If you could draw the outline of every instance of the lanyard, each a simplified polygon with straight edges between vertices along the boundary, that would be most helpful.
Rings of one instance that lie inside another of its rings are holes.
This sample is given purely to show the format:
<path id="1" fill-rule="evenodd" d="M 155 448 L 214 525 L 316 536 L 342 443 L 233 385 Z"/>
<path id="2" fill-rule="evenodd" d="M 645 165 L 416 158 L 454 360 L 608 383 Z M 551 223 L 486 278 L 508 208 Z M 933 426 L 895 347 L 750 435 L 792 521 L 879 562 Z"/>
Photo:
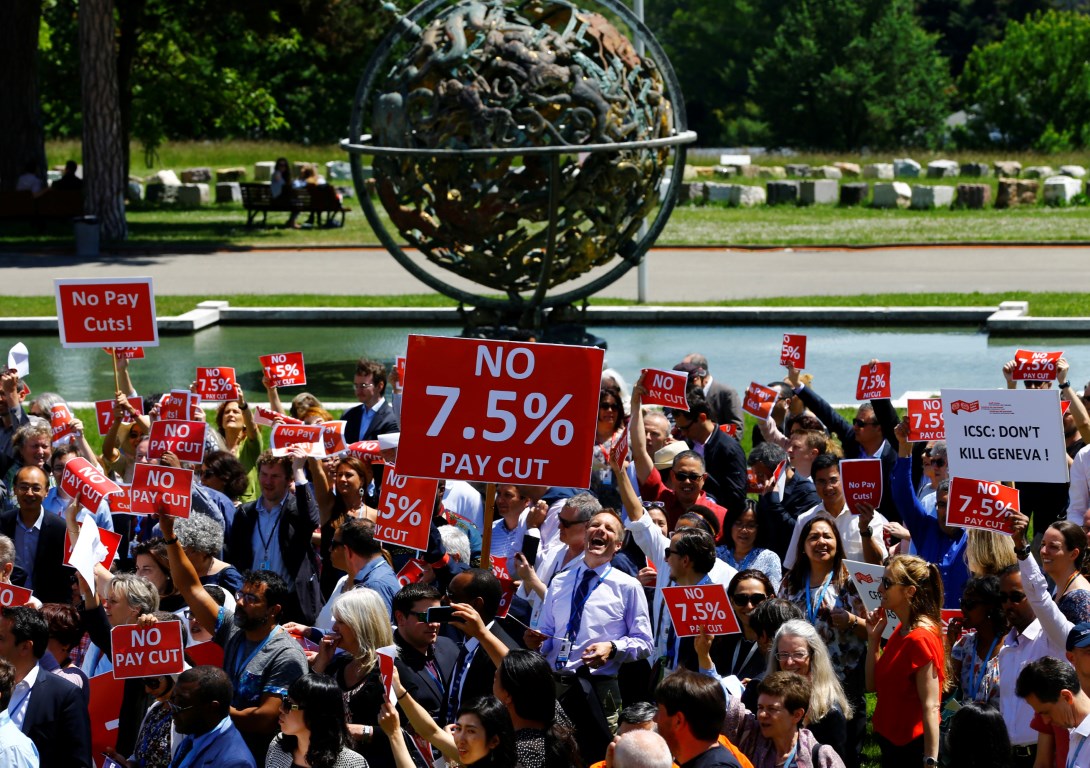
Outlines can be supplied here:
<path id="1" fill-rule="evenodd" d="M 595 589 L 601 585 L 612 569 L 612 564 L 610 564 L 605 573 L 598 577 L 597 581 L 589 588 L 585 597 L 582 605 L 578 606 L 575 603 L 576 592 L 578 591 L 578 582 L 572 592 L 571 603 L 566 635 L 569 641 L 574 645 L 576 632 L 572 631 L 575 627 L 575 620 L 578 615 L 581 624 L 582 613 Z"/>
<path id="2" fill-rule="evenodd" d="M 282 506 L 275 519 L 267 537 L 266 537 L 262 528 L 261 517 L 258 512 L 255 522 L 259 538 L 261 542 L 263 551 L 263 557 L 261 562 L 267 563 L 269 559 L 269 546 L 277 532 L 280 519 L 282 515 Z"/>
<path id="3" fill-rule="evenodd" d="M 1054 600 L 1058 603 L 1066 593 L 1073 581 L 1080 575 L 1078 570 L 1076 570 L 1067 581 L 1063 589 L 1061 590 L 1057 587 L 1054 596 Z"/>
<path id="4" fill-rule="evenodd" d="M 970 690 L 971 700 L 978 701 L 986 672 L 993 652 L 999 639 L 998 635 L 993 640 L 983 660 L 980 661 L 974 652 L 973 664 L 970 669 Z M 977 663 L 979 661 L 979 677 L 977 674 Z"/>
<path id="5" fill-rule="evenodd" d="M 282 628 L 278 624 L 274 629 L 254 650 L 241 664 L 235 663 L 233 667 L 232 681 L 237 688 L 240 677 L 242 673 L 248 665 L 254 658 L 265 646 L 276 633 Z M 241 652 L 244 643 L 239 643 L 239 651 Z M 240 653 L 236 653 L 236 662 Z M 245 636 L 243 635 L 243 642 L 245 642 Z"/>
<path id="6" fill-rule="evenodd" d="M 743 643 L 747 642 L 744 637 L 744 634 L 741 634 L 735 648 L 732 661 L 731 669 L 731 673 L 738 676 L 740 671 L 745 668 L 753 656 L 757 649 L 758 645 L 756 641 L 752 643 L 749 651 L 742 663 L 741 667 L 738 666 L 738 657 Z"/>
<path id="7" fill-rule="evenodd" d="M 797 732 L 791 752 L 788 755 L 783 765 L 783 768 L 789 768 L 793 763 L 797 766 L 797 754 L 799 739 Z"/>
<path id="8" fill-rule="evenodd" d="M 1086 738 L 1082 738 L 1078 747 L 1075 751 L 1073 756 L 1069 758 L 1066 764 L 1066 768 L 1074 768 L 1076 767 L 1079 754 L 1086 743 L 1088 739 Z"/>
<path id="9" fill-rule="evenodd" d="M 807 609 L 807 614 L 809 621 L 812 625 L 816 625 L 817 616 L 824 599 L 825 594 L 831 583 L 832 572 L 830 572 L 823 581 L 821 590 L 818 594 L 816 604 L 811 599 L 811 585 L 810 576 L 807 577 L 806 593 Z"/>

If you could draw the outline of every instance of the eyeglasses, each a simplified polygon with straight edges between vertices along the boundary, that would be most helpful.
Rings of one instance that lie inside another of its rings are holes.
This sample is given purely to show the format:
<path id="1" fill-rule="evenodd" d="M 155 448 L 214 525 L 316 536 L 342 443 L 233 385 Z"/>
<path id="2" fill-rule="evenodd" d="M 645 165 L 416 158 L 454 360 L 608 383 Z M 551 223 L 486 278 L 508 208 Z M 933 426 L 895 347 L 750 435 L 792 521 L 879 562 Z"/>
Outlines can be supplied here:
<path id="1" fill-rule="evenodd" d="M 947 463 L 945 459 L 936 458 L 932 458 L 930 464 L 933 467 L 938 468 L 942 468 L 946 467 Z"/>
<path id="2" fill-rule="evenodd" d="M 746 521 L 736 520 L 732 525 L 732 527 L 744 530 L 757 530 L 758 526 L 755 521 Z"/>
<path id="3" fill-rule="evenodd" d="M 703 475 L 701 474 L 690 472 L 674 472 L 673 477 L 680 481 L 690 481 L 695 482 L 702 479 Z"/>
<path id="4" fill-rule="evenodd" d="M 895 586 L 909 586 L 899 582 L 895 582 L 887 576 L 883 576 L 880 583 L 881 583 L 882 588 L 887 590 Z"/>
<path id="5" fill-rule="evenodd" d="M 655 508 L 664 509 L 665 507 L 665 503 L 660 501 L 643 501 L 642 505 L 644 509 L 651 509 Z"/>
<path id="6" fill-rule="evenodd" d="M 174 714 L 186 711 L 198 705 L 194 704 L 182 706 L 177 705 L 174 700 L 169 700 L 168 704 Z"/>
<path id="7" fill-rule="evenodd" d="M 15 486 L 15 491 L 24 493 L 28 492 L 39 493 L 43 491 L 43 485 L 20 483 Z"/>
<path id="8" fill-rule="evenodd" d="M 743 607 L 749 605 L 754 607 L 760 604 L 767 599 L 767 595 L 760 593 L 745 594 L 737 593 L 731 596 L 731 600 L 736 606 Z"/>
<path id="9" fill-rule="evenodd" d="M 236 601 L 251 605 L 259 604 L 262 599 L 260 595 L 240 591 L 235 593 Z"/>
<path id="10" fill-rule="evenodd" d="M 558 515 L 558 521 L 560 525 L 564 528 L 568 528 L 576 526 L 585 524 L 586 521 L 578 520 L 568 520 Z"/>
<path id="11" fill-rule="evenodd" d="M 375 384 L 373 383 L 354 383 L 354 388 L 357 390 L 366 390 L 374 388 Z"/>
<path id="12" fill-rule="evenodd" d="M 1004 592 L 999 592 L 998 595 L 999 601 L 1001 605 L 1009 601 L 1010 602 L 1016 604 L 1022 602 L 1027 597 L 1024 593 L 1017 591 L 1012 591 L 1008 593 Z"/>
<path id="13" fill-rule="evenodd" d="M 810 655 L 808 651 L 796 651 L 791 653 L 779 652 L 774 654 L 775 658 L 780 662 L 794 661 L 799 662 L 806 661 Z"/>
<path id="14" fill-rule="evenodd" d="M 866 421 L 857 418 L 852 421 L 854 427 L 859 428 L 869 426 L 878 426 L 879 422 L 877 421 Z"/>
<path id="15" fill-rule="evenodd" d="M 980 600 L 972 598 L 967 598 L 963 597 L 960 601 L 960 606 L 963 611 L 971 611 L 981 604 Z"/>
<path id="16" fill-rule="evenodd" d="M 676 555 L 680 557 L 683 556 L 678 550 L 667 547 L 665 550 L 665 558 L 668 559 L 672 555 Z"/>
<path id="17" fill-rule="evenodd" d="M 215 477 L 215 473 L 209 469 L 204 469 L 201 473 L 200 478 L 204 480 Z"/>
<path id="18" fill-rule="evenodd" d="M 609 403 L 599 402 L 599 410 L 604 410 L 619 411 L 619 405 L 615 403 Z"/>
<path id="19" fill-rule="evenodd" d="M 280 705 L 280 710 L 285 713 L 290 713 L 294 711 L 298 711 L 304 709 L 300 705 L 288 699 L 283 699 Z"/>

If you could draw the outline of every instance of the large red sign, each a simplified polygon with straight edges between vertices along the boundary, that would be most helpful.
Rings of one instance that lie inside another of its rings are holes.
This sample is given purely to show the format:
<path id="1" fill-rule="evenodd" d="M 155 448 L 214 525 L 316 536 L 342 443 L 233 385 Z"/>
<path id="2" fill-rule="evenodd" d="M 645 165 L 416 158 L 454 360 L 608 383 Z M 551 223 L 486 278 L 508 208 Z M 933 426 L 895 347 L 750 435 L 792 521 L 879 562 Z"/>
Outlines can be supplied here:
<path id="1" fill-rule="evenodd" d="M 238 399 L 235 369 L 227 367 L 197 367 L 196 372 L 196 381 L 197 393 L 203 401 L 230 401 Z"/>
<path id="2" fill-rule="evenodd" d="M 54 282 L 61 346 L 66 347 L 103 347 L 158 346 L 158 339 L 152 279 L 148 278 L 115 278 L 111 280 L 83 279 L 58 279 Z"/>
<path id="3" fill-rule="evenodd" d="M 781 355 L 780 364 L 783 366 L 791 366 L 796 369 L 801 370 L 805 368 L 806 346 L 806 336 L 799 334 L 784 334 L 781 349 Z"/>
<path id="4" fill-rule="evenodd" d="M 1020 511 L 1018 490 L 996 482 L 954 477 L 951 481 L 947 511 L 947 524 L 952 526 L 983 529 L 1008 534 L 1012 534 L 1010 517 L 1012 511 Z"/>
<path id="5" fill-rule="evenodd" d="M 275 424 L 270 435 L 270 448 L 274 456 L 287 456 L 292 445 L 300 445 L 308 455 L 318 457 L 325 457 L 324 442 L 324 431 L 322 425 L 299 425 Z"/>
<path id="6" fill-rule="evenodd" d="M 205 431 L 207 427 L 207 422 L 178 420 L 180 421 L 157 421 L 152 424 L 150 433 L 149 458 L 157 459 L 167 452 L 174 453 L 181 462 L 200 464 L 203 460 Z"/>
<path id="7" fill-rule="evenodd" d="M 743 397 L 742 410 L 762 421 L 768 418 L 779 394 L 776 390 L 759 384 L 755 382 L 751 382 Z"/>
<path id="8" fill-rule="evenodd" d="M 861 366 L 857 382 L 856 400 L 866 400 L 886 398 L 891 398 L 891 389 L 890 378 L 891 364 L 887 362 L 879 362 L 872 364 L 865 364 Z"/>
<path id="9" fill-rule="evenodd" d="M 682 371 L 651 369 L 643 369 L 642 374 L 643 387 L 648 391 L 641 397 L 643 405 L 659 405 L 680 410 L 688 411 L 687 390 L 688 374 Z"/>
<path id="10" fill-rule="evenodd" d="M 671 617 L 677 637 L 698 636 L 705 628 L 711 635 L 737 634 L 742 630 L 732 609 L 724 586 L 719 583 L 699 586 L 663 587 L 663 596 Z"/>
<path id="11" fill-rule="evenodd" d="M 100 562 L 103 567 L 110 569 L 115 558 L 122 539 L 121 534 L 111 531 L 99 528 L 97 529 L 100 542 L 107 550 L 106 554 Z M 64 565 L 70 565 L 70 558 L 74 545 L 66 529 L 65 538 L 65 556 L 63 562 Z"/>
<path id="12" fill-rule="evenodd" d="M 103 499 L 111 494 L 120 493 L 121 489 L 117 484 L 110 480 L 95 466 L 82 457 L 74 457 L 66 463 L 62 474 L 61 489 L 72 499 L 79 498 L 80 506 L 92 512 L 97 511 Z"/>
<path id="13" fill-rule="evenodd" d="M 907 410 L 909 430 L 908 442 L 923 442 L 941 440 L 945 440 L 945 429 L 942 405 L 942 401 L 939 397 L 928 399 L 908 399 L 907 404 Z"/>
<path id="14" fill-rule="evenodd" d="M 12 584 L 5 584 L 0 584 L 0 607 L 15 607 L 26 605 L 29 601 L 32 595 L 32 590 Z"/>
<path id="15" fill-rule="evenodd" d="M 266 377 L 272 381 L 273 386 L 282 387 L 302 386 L 306 384 L 306 380 L 303 353 L 299 352 L 282 353 L 260 356 L 259 360 Z"/>
<path id="16" fill-rule="evenodd" d="M 52 443 L 54 447 L 64 443 L 68 443 L 75 432 L 73 424 L 74 416 L 66 404 L 59 403 L 52 406 L 50 416 L 52 435 Z"/>
<path id="17" fill-rule="evenodd" d="M 1057 371 L 1057 362 L 1063 355 L 1063 351 L 1045 352 L 1037 352 L 1021 349 L 1015 351 L 1015 367 L 1012 374 L 1012 380 L 1039 381 L 1048 381 L 1055 380 Z"/>
<path id="18" fill-rule="evenodd" d="M 374 534 L 376 540 L 421 551 L 427 550 L 431 518 L 438 485 L 438 480 L 404 476 L 399 474 L 394 466 L 389 466 L 383 476 L 382 488 Z"/>
<path id="19" fill-rule="evenodd" d="M 114 400 L 103 400 L 101 401 L 95 401 L 95 406 L 98 429 L 100 436 L 104 436 L 108 433 L 109 427 L 112 421 L 115 402 Z M 129 404 L 135 408 L 138 414 L 143 414 L 143 398 L 138 396 L 129 398 L 128 399 Z M 122 420 L 123 423 L 131 423 L 134 418 L 127 414 Z"/>
<path id="20" fill-rule="evenodd" d="M 132 514 L 155 514 L 162 513 L 175 517 L 188 518 L 191 510 L 191 499 L 193 471 L 188 469 L 148 464 L 136 464 L 130 490 Z"/>
<path id="21" fill-rule="evenodd" d="M 526 483 L 565 487 L 589 487 L 603 356 L 600 348 L 410 335 L 408 340 L 407 367 L 414 371 L 404 390 L 398 463 L 405 475 L 496 483 Z"/>
<path id="22" fill-rule="evenodd" d="M 163 621 L 146 628 L 135 625 L 123 625 L 114 627 L 111 631 L 111 658 L 115 679 L 122 679 L 177 674 L 183 672 L 184 666 L 181 626 L 180 621 Z"/>
<path id="23" fill-rule="evenodd" d="M 865 503 L 877 508 L 880 504 L 883 493 L 883 487 L 882 464 L 880 459 L 851 459 L 841 461 L 839 469 L 843 491 L 848 509 L 854 514 L 858 514 L 855 506 L 860 503 Z"/>
<path id="24" fill-rule="evenodd" d="M 127 514 L 131 513 L 131 503 L 130 484 L 118 484 L 121 489 L 120 493 L 113 494 L 107 497 L 108 505 L 111 513 L 116 514 Z"/>
<path id="25" fill-rule="evenodd" d="M 198 395 L 188 390 L 172 390 L 161 398 L 160 405 L 159 419 L 166 421 L 179 421 L 190 420 L 193 416 L 194 408 L 200 404 Z"/>

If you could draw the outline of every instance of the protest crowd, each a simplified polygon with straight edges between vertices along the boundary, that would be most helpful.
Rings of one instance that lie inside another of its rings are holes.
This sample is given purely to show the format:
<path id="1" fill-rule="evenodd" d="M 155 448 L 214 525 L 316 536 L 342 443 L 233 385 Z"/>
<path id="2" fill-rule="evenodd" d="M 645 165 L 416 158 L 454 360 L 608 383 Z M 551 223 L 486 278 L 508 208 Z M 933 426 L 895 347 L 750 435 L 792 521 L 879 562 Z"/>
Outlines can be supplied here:
<path id="1" fill-rule="evenodd" d="M 17 366 L 0 377 L 0 767 L 432 768 L 436 766 L 680 768 L 860 768 L 865 741 L 878 743 L 881 766 L 1090 767 L 1090 581 L 1084 576 L 1090 515 L 1090 389 L 1071 385 L 1067 360 L 1056 355 L 1040 366 L 1049 375 L 1022 379 L 1020 358 L 997 370 L 990 400 L 922 401 L 902 417 L 890 400 L 888 364 L 870 361 L 861 370 L 860 403 L 849 419 L 822 397 L 798 357 L 785 357 L 783 379 L 735 390 L 696 352 L 663 371 L 601 372 L 593 445 L 570 445 L 570 454 L 590 461 L 583 488 L 399 477 L 398 454 L 410 455 L 408 366 L 359 359 L 353 376 L 357 404 L 336 418 L 309 392 L 282 404 L 283 377 L 265 364 L 266 403 L 251 403 L 220 369 L 200 369 L 193 385 L 162 394 L 139 390 L 139 363 L 116 349 L 117 392 L 99 408 L 102 451 L 94 451 L 60 393 L 28 394 Z M 950 469 L 958 460 L 971 467 L 1058 467 L 1059 474 L 969 474 L 965 485 Z M 488 437 L 467 426 L 449 450 L 468 450 Z M 996 427 L 1025 403 L 1039 423 Z M 744 412 L 755 416 L 748 455 L 743 449 Z M 552 412 L 552 440 L 563 442 L 566 426 Z M 537 418 L 547 409 L 530 396 L 524 414 Z M 219 401 L 210 422 L 199 401 Z"/>

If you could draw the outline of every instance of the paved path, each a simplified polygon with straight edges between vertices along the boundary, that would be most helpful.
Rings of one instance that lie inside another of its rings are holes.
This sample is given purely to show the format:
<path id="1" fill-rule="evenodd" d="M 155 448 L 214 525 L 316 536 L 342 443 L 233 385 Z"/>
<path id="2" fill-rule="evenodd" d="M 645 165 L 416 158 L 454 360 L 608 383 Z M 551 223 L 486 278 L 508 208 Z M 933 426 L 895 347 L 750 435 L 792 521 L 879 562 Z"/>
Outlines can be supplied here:
<path id="1" fill-rule="evenodd" d="M 928 292 L 1069 291 L 1086 289 L 1084 260 L 1090 249 L 1070 246 L 1030 247 L 919 247 L 854 250 L 799 250 L 653 249 L 648 258 L 648 303 L 788 296 L 894 292 Z M 92 260 L 60 255 L 0 255 L 0 295 L 51 295 L 54 277 L 154 276 L 157 294 L 316 293 L 347 295 L 430 293 L 430 289 L 405 271 L 381 248 L 272 250 L 186 254 L 107 254 Z M 637 273 L 635 268 L 599 295 L 636 300 Z"/>

